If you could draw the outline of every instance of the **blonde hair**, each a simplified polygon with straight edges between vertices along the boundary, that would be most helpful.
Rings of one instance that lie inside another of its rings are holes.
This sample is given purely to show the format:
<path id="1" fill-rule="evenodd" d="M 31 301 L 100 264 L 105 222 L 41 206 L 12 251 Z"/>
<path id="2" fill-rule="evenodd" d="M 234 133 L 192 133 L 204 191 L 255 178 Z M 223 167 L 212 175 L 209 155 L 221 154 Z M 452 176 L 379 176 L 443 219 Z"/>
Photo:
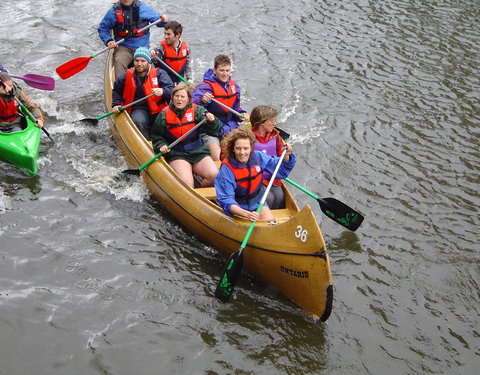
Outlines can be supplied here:
<path id="1" fill-rule="evenodd" d="M 181 90 L 185 90 L 187 93 L 190 102 L 192 99 L 192 91 L 190 87 L 190 86 L 183 82 L 179 82 L 173 89 L 171 94 L 172 100 L 175 93 Z"/>
<path id="2" fill-rule="evenodd" d="M 261 106 L 256 106 L 252 111 L 250 117 L 250 121 L 253 129 L 256 130 L 261 124 L 270 119 L 274 118 L 278 115 L 278 111 L 274 108 L 270 106 L 264 105 L 259 105 Z"/>
<path id="3" fill-rule="evenodd" d="M 227 160 L 235 155 L 234 152 L 235 142 L 240 139 L 248 139 L 253 151 L 253 145 L 256 140 L 256 138 L 252 131 L 245 126 L 241 126 L 229 132 L 222 140 L 221 147 L 223 155 Z"/>

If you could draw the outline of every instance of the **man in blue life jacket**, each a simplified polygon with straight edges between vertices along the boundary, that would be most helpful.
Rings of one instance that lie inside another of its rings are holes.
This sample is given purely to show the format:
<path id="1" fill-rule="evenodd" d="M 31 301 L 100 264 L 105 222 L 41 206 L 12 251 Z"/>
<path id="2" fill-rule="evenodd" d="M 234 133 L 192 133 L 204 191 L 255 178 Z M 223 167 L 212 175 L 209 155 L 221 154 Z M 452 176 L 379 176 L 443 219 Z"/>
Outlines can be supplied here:
<path id="1" fill-rule="evenodd" d="M 156 27 L 163 27 L 168 20 L 168 15 L 162 14 L 161 16 L 147 5 L 138 0 L 119 0 L 109 9 L 98 26 L 98 33 L 103 42 L 110 48 L 115 48 L 114 58 L 115 76 L 117 77 L 126 70 L 133 61 L 133 55 L 136 49 L 140 47 L 148 47 L 150 42 L 150 34 L 149 30 L 139 33 L 135 32 L 148 25 L 148 24 L 157 21 L 160 17 L 161 21 Z M 120 44 L 116 42 L 123 38 L 127 39 Z M 110 35 L 113 30 L 114 38 Z"/>

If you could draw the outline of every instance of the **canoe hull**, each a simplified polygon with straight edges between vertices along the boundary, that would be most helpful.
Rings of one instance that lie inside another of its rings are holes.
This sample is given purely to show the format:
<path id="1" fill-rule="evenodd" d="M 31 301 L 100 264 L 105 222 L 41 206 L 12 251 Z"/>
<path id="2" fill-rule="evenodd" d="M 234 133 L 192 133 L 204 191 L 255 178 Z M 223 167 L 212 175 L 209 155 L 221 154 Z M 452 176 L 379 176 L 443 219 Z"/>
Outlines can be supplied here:
<path id="1" fill-rule="evenodd" d="M 0 133 L 0 157 L 4 160 L 19 167 L 22 170 L 30 176 L 36 176 L 38 169 L 38 162 L 39 148 L 41 136 L 41 130 L 27 117 L 27 128 L 21 131 L 9 133 Z"/>
<path id="2" fill-rule="evenodd" d="M 279 216 L 277 223 L 262 221 L 257 222 L 244 251 L 244 266 L 249 272 L 269 285 L 273 285 L 288 298 L 302 307 L 315 318 L 325 321 L 330 314 L 333 296 L 332 281 L 329 258 L 326 252 L 324 240 L 311 208 L 307 205 L 300 210 L 288 190 L 286 190 L 286 210 L 279 210 L 279 214 L 289 212 L 288 216 Z M 186 229 L 193 233 L 201 240 L 222 252 L 227 256 L 238 250 L 250 224 L 249 220 L 225 215 L 218 205 L 184 184 L 163 159 L 161 158 L 142 171 L 142 176 L 152 197 L 165 207 Z M 137 168 L 151 159 L 155 155 L 150 145 L 142 136 L 127 114 L 122 113 L 109 117 L 110 129 L 116 142 L 129 165 L 133 168 Z M 105 75 L 105 102 L 107 111 L 111 111 L 112 66 L 107 64 Z"/>

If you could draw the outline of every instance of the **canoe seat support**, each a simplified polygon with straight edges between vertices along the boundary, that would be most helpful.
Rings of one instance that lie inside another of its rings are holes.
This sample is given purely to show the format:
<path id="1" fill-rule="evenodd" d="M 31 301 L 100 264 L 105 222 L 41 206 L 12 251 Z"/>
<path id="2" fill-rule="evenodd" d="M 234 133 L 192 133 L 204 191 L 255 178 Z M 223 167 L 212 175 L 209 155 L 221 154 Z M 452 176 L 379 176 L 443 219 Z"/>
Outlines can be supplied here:
<path id="1" fill-rule="evenodd" d="M 213 187 L 204 187 L 202 188 L 195 188 L 194 191 L 201 195 L 210 200 L 214 200 L 217 198 L 215 188 Z"/>

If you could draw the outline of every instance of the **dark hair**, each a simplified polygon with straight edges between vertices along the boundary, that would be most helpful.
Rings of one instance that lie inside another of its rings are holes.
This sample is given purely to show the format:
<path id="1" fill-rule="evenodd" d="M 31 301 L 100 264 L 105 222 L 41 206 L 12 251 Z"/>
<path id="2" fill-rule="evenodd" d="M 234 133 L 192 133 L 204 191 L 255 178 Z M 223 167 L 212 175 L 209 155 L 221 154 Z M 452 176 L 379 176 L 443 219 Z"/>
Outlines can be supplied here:
<path id="1" fill-rule="evenodd" d="M 170 29 L 173 31 L 174 35 L 181 35 L 183 30 L 182 25 L 176 21 L 168 21 L 164 27 L 164 30 Z"/>
<path id="2" fill-rule="evenodd" d="M 222 152 L 224 156 L 227 160 L 235 155 L 234 150 L 235 142 L 240 139 L 248 139 L 253 150 L 253 145 L 256 140 L 256 138 L 252 131 L 245 126 L 241 126 L 229 132 L 222 140 L 221 145 Z"/>
<path id="3" fill-rule="evenodd" d="M 223 65 L 230 65 L 231 67 L 231 60 L 228 56 L 224 55 L 219 55 L 215 57 L 214 62 L 214 68 L 216 69 L 218 66 Z"/>
<path id="4" fill-rule="evenodd" d="M 256 106 L 252 111 L 250 117 L 250 121 L 252 125 L 252 128 L 256 130 L 261 124 L 270 119 L 274 118 L 278 115 L 278 111 L 274 108 L 270 106 L 264 105 L 259 105 L 261 106 Z"/>

